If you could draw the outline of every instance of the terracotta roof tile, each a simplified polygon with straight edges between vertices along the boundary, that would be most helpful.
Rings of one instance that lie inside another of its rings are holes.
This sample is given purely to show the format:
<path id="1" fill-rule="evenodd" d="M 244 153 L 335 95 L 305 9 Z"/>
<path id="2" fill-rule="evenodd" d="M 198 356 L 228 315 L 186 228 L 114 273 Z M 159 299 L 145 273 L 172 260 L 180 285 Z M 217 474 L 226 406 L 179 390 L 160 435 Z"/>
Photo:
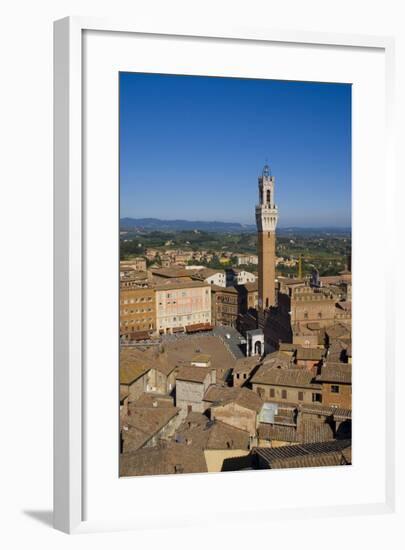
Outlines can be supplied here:
<path id="1" fill-rule="evenodd" d="M 179 410 L 175 407 L 130 407 L 130 413 L 126 418 L 122 420 L 122 435 L 124 442 L 124 451 L 127 452 L 136 450 L 144 445 L 165 426 L 167 425 L 169 421 L 177 415 Z"/>
<path id="2" fill-rule="evenodd" d="M 317 443 L 329 441 L 333 441 L 334 439 L 333 431 L 329 424 L 323 422 L 311 421 L 304 421 L 300 420 L 298 427 L 289 425 L 271 424 L 260 423 L 259 428 L 259 438 L 268 440 L 270 441 L 275 440 L 298 443 Z"/>
<path id="3" fill-rule="evenodd" d="M 212 450 L 239 449 L 248 450 L 250 445 L 250 433 L 216 420 L 212 422 L 201 414 L 202 422 L 196 422 L 195 418 L 190 419 L 187 417 L 182 425 L 180 426 L 175 435 L 175 439 L 181 443 L 186 443 L 192 446 L 203 449 Z"/>
<path id="4" fill-rule="evenodd" d="M 141 351 L 131 348 L 122 348 L 120 351 L 120 384 L 129 385 L 152 368 L 152 364 L 149 358 Z"/>
<path id="5" fill-rule="evenodd" d="M 233 370 L 234 373 L 242 373 L 249 372 L 249 373 L 259 365 L 261 361 L 259 357 L 255 356 L 251 356 L 253 357 L 244 357 L 237 359 L 234 365 Z"/>
<path id="6" fill-rule="evenodd" d="M 325 329 L 325 331 L 328 337 L 332 340 L 338 338 L 351 338 L 351 331 L 349 327 L 343 324 L 339 323 Z"/>
<path id="7" fill-rule="evenodd" d="M 322 466 L 341 465 L 349 463 L 343 454 L 343 451 L 351 446 L 351 440 L 336 440 L 320 443 L 312 443 L 293 445 L 271 448 L 253 448 L 253 455 L 257 455 L 267 464 L 269 468 L 288 468 L 307 467 Z"/>
<path id="8" fill-rule="evenodd" d="M 297 441 L 304 443 L 315 443 L 327 441 L 332 441 L 334 438 L 333 430 L 329 424 L 325 422 L 311 421 L 305 421 L 301 420 L 298 424 L 297 431 Z"/>
<path id="9" fill-rule="evenodd" d="M 352 415 L 351 409 L 345 409 L 334 407 L 328 407 L 321 404 L 311 403 L 313 404 L 301 404 L 298 409 L 303 413 L 309 414 L 329 416 L 333 416 L 337 418 L 351 419 Z"/>
<path id="10" fill-rule="evenodd" d="M 319 385 L 313 382 L 315 376 L 310 372 L 301 368 L 297 368 L 281 369 L 269 367 L 263 365 L 255 374 L 251 380 L 252 383 L 265 384 L 280 386 L 303 387 L 307 387 L 316 389 L 320 387 Z"/>
<path id="11" fill-rule="evenodd" d="M 151 447 L 138 450 L 121 456 L 120 459 L 120 476 L 161 475 L 166 474 L 207 472 L 207 467 L 203 450 L 196 447 L 174 443 L 170 443 L 164 446 Z"/>
<path id="12" fill-rule="evenodd" d="M 326 354 L 326 350 L 322 348 L 304 348 L 302 347 L 297 349 L 296 354 L 296 359 L 299 360 L 305 360 L 320 361 Z"/>
<path id="13" fill-rule="evenodd" d="M 351 384 L 352 378 L 352 364 L 336 363 L 328 363 L 322 367 L 321 373 L 316 377 L 316 380 L 322 382 L 335 382 L 340 383 Z"/>
<path id="14" fill-rule="evenodd" d="M 208 388 L 204 396 L 204 401 L 210 402 L 217 406 L 221 406 L 230 403 L 236 403 L 240 406 L 258 412 L 263 405 L 263 402 L 257 393 L 247 388 L 241 387 L 232 387 L 213 385 Z"/>
<path id="15" fill-rule="evenodd" d="M 208 375 L 209 376 L 211 372 L 211 368 L 207 367 L 184 366 L 179 368 L 176 374 L 176 380 L 188 381 L 190 382 L 203 383 Z"/>
<path id="16" fill-rule="evenodd" d="M 320 467 L 344 465 L 347 464 L 342 452 L 332 452 L 332 453 L 286 458 L 272 461 L 271 468 L 275 469 L 290 468 L 299 468 Z"/>
<path id="17" fill-rule="evenodd" d="M 258 430 L 259 439 L 282 441 L 287 442 L 297 442 L 296 428 L 293 426 L 287 426 L 271 424 L 260 423 Z"/>

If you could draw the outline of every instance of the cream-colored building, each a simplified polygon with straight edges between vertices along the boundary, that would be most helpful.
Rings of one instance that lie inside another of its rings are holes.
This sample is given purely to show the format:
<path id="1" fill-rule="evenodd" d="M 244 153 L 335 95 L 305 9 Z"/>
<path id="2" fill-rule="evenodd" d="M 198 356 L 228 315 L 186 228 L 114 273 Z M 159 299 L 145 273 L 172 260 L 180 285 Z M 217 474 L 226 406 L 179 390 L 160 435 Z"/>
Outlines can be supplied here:
<path id="1" fill-rule="evenodd" d="M 194 274 L 194 278 L 199 278 L 210 284 L 222 287 L 226 287 L 226 275 L 224 270 L 216 269 L 218 270 L 208 268 L 204 268 L 199 270 Z"/>
<path id="2" fill-rule="evenodd" d="M 249 283 L 255 283 L 257 279 L 257 276 L 253 273 L 249 272 L 245 270 L 235 270 L 235 283 L 238 285 L 243 285 Z"/>
<path id="3" fill-rule="evenodd" d="M 173 333 L 186 331 L 186 327 L 205 325 L 211 325 L 211 285 L 202 281 L 171 280 L 166 283 L 155 287 L 156 315 L 156 329 L 159 334 Z"/>
<path id="4" fill-rule="evenodd" d="M 249 265 L 249 264 L 253 265 L 257 265 L 258 263 L 258 256 L 254 254 L 237 254 L 236 257 L 238 267 L 240 265 Z"/>

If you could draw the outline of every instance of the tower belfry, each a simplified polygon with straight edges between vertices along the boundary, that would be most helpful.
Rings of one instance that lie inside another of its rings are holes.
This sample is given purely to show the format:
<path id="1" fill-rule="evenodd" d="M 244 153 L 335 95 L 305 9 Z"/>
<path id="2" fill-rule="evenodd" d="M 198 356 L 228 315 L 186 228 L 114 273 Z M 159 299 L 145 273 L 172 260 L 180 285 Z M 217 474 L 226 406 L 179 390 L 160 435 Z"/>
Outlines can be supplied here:
<path id="1" fill-rule="evenodd" d="M 278 210 L 274 200 L 275 177 L 271 175 L 270 166 L 266 163 L 261 174 L 258 179 L 259 195 L 259 203 L 256 207 L 256 220 L 258 235 L 258 289 L 259 297 L 258 301 L 259 311 L 259 319 L 262 318 L 265 311 L 272 306 L 276 305 L 275 282 L 275 264 L 276 260 L 275 239 L 275 235 L 278 217 Z"/>

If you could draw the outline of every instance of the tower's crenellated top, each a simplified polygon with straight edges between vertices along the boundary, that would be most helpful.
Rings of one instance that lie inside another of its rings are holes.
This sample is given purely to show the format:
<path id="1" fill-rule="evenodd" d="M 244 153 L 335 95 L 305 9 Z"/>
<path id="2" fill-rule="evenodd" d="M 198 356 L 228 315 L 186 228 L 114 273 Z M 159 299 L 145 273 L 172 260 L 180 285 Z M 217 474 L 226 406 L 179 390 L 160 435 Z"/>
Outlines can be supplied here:
<path id="1" fill-rule="evenodd" d="M 274 200 L 275 182 L 275 178 L 271 175 L 270 166 L 266 163 L 261 174 L 258 179 L 259 195 L 259 203 L 256 207 L 256 220 L 258 231 L 275 231 L 278 217 L 278 211 Z"/>

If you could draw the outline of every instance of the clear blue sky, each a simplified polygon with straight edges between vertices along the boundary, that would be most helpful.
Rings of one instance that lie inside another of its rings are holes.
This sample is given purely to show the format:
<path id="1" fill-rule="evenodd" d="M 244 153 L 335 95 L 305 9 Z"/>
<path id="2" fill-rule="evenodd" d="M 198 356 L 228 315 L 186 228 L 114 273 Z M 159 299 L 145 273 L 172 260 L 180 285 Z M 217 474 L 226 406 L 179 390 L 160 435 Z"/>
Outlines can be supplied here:
<path id="1" fill-rule="evenodd" d="M 120 73 L 120 169 L 121 217 L 152 217 L 167 219 L 234 221 L 254 224 L 254 207 L 257 201 L 257 178 L 267 158 L 276 182 L 276 200 L 279 210 L 279 227 L 351 226 L 351 85 L 242 79 L 127 73 Z"/>

